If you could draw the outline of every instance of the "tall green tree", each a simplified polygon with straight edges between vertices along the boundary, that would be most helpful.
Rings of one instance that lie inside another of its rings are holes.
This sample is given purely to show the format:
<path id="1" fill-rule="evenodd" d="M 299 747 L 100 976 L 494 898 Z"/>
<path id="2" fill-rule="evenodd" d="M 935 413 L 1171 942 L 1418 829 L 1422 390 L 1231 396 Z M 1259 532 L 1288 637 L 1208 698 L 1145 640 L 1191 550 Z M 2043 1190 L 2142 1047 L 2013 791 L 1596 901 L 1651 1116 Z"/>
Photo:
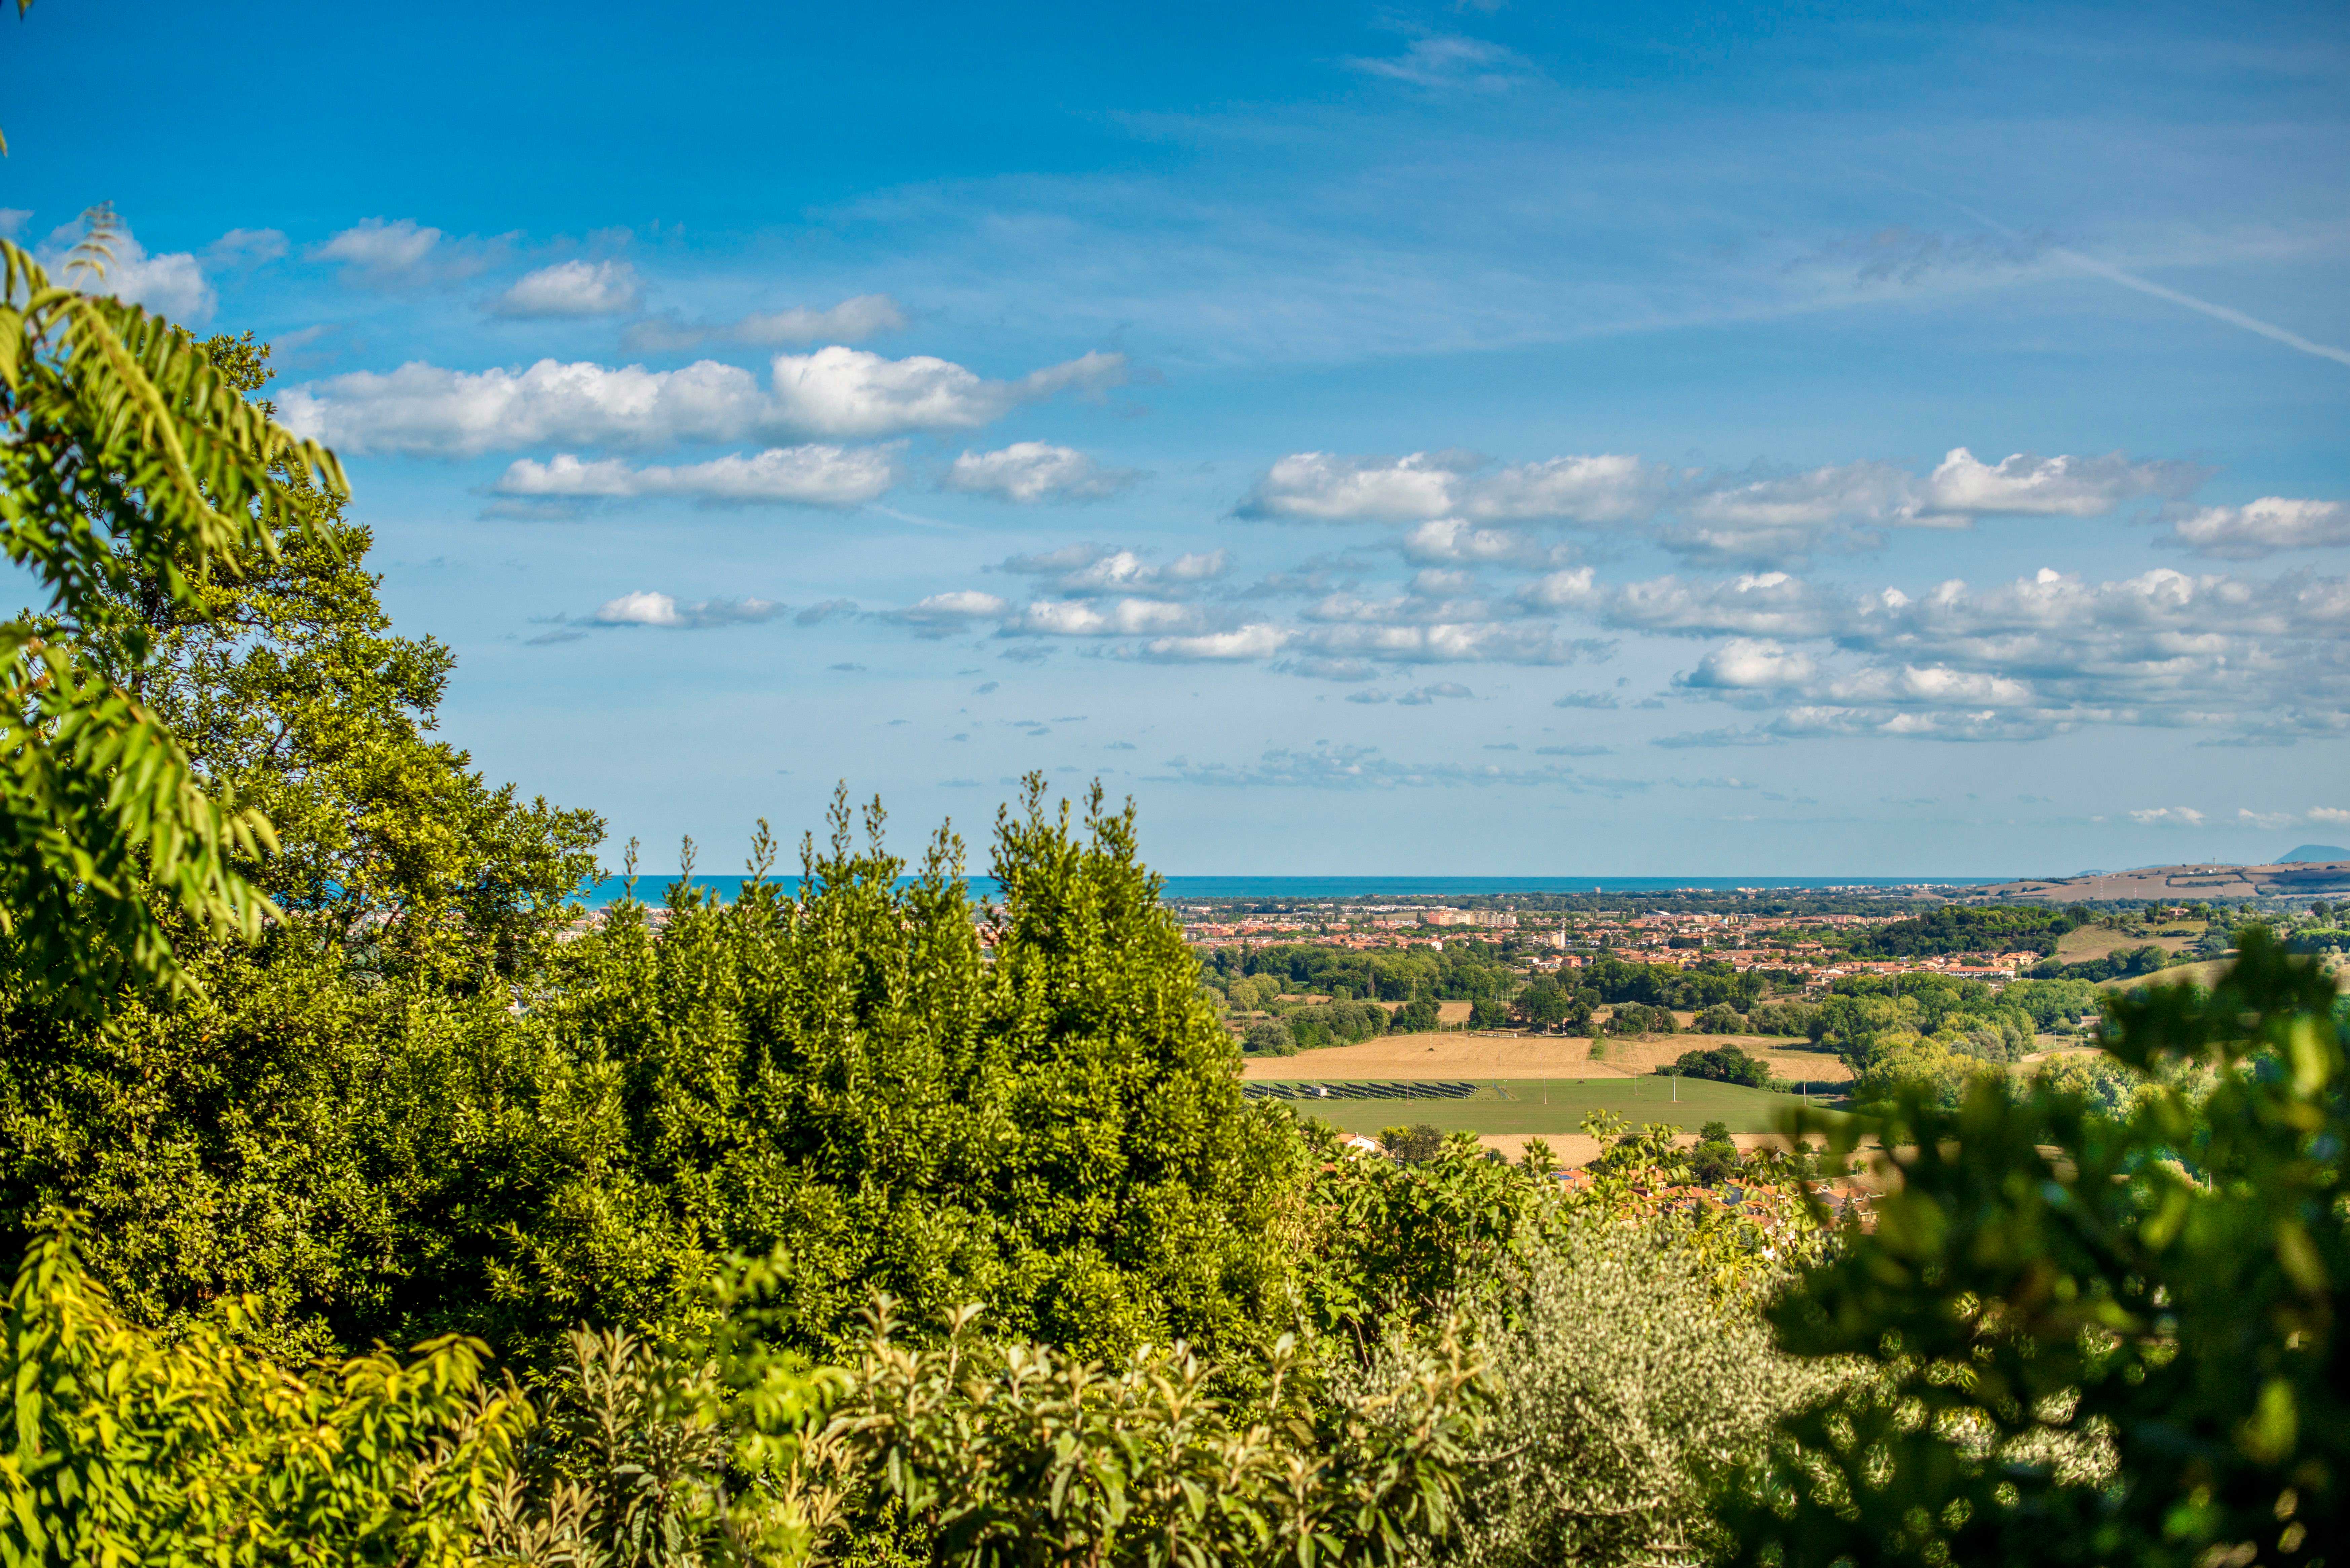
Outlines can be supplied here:
<path id="1" fill-rule="evenodd" d="M 89 1212 L 88 1257 L 127 1308 L 146 1321 L 203 1317 L 223 1296 L 257 1295 L 272 1338 L 293 1351 L 467 1330 L 510 1354 L 551 1356 L 575 1323 L 650 1324 L 734 1253 L 775 1259 L 785 1334 L 811 1351 L 847 1345 L 876 1287 L 926 1321 L 977 1300 L 1011 1331 L 1099 1355 L 1182 1335 L 1203 1346 L 1252 1345 L 1294 1317 L 1302 1150 L 1282 1114 L 1240 1096 L 1237 1046 L 1200 995 L 1196 966 L 1135 853 L 1132 818 L 1093 803 L 1081 831 L 1035 794 L 999 823 L 993 867 L 1004 903 L 986 917 L 972 904 L 951 838 L 936 839 L 917 878 L 878 841 L 857 846 L 845 807 L 795 890 L 764 881 L 723 907 L 681 886 L 661 911 L 624 905 L 499 988 L 447 983 L 422 971 L 380 977 L 296 919 L 258 949 L 224 948 L 203 997 L 126 1004 L 102 1032 L 20 1012 L 0 1043 L 0 1225 L 22 1240 L 68 1208 Z"/>
<path id="2" fill-rule="evenodd" d="M 261 1332 L 292 1353 L 402 1336 L 434 1315 L 442 1269 L 472 1262 L 433 1220 L 473 1160 L 492 1181 L 531 1158 L 561 1160 L 594 1122 L 591 1110 L 518 1124 L 515 1110 L 553 1094 L 567 1064 L 536 1055 L 510 1011 L 569 919 L 601 823 L 485 784 L 462 753 L 431 734 L 452 659 L 439 643 L 393 635 L 366 564 L 369 535 L 344 519 L 340 477 L 277 455 L 262 472 L 276 524 L 218 540 L 155 541 L 126 525 L 92 535 L 73 592 L 30 625 L 167 753 L 187 789 L 266 808 L 276 843 L 221 844 L 217 868 L 267 925 L 209 930 L 142 879 L 152 846 L 123 846 L 131 908 L 181 986 L 130 989 L 98 1012 L 57 991 L 54 943 L 0 944 L 0 1239 L 21 1247 L 62 1210 L 88 1211 L 87 1256 L 127 1308 L 147 1322 L 167 1322 L 250 1293 L 262 1303 Z M 212 388 L 267 427 L 266 348 L 244 337 L 192 344 Z M 138 944 L 98 920 L 75 929 L 76 972 L 93 984 L 138 970 Z M 105 898 L 109 888 L 85 881 L 62 896 L 77 921 Z M 120 790 L 120 770 L 84 772 L 88 789 Z M 29 731 L 20 759 L 71 725 Z"/>
<path id="3" fill-rule="evenodd" d="M 1201 995 L 1197 966 L 1138 855 L 1132 810 L 1110 811 L 1097 787 L 1078 826 L 1031 779 L 1021 805 L 998 817 L 991 873 L 1003 891 L 1001 908 L 976 912 L 961 875 L 961 844 L 941 831 L 913 877 L 882 843 L 879 808 L 868 810 L 859 847 L 845 800 L 837 804 L 829 844 L 807 846 L 796 898 L 764 880 L 724 907 L 678 889 L 658 929 L 630 908 L 563 950 L 555 982 L 529 1022 L 619 1085 L 629 1180 L 700 1253 L 781 1251 L 786 1331 L 812 1349 L 840 1345 L 877 1285 L 931 1320 L 967 1302 L 985 1302 L 1005 1331 L 1103 1355 L 1179 1335 L 1207 1347 L 1253 1343 L 1291 1318 L 1294 1259 L 1284 1241 L 1304 1156 L 1281 1113 L 1241 1096 L 1238 1047 Z M 562 1277 L 566 1241 L 559 1228 L 532 1241 L 531 1274 Z M 583 1213 L 621 1186 L 599 1179 L 548 1203 Z"/>
<path id="4" fill-rule="evenodd" d="M 336 491 L 343 483 L 331 453 L 290 433 L 239 394 L 189 335 L 137 307 L 72 287 L 74 279 L 102 280 L 115 226 L 101 210 L 59 285 L 21 248 L 0 241 L 0 550 L 35 578 L 47 601 L 0 626 L 0 936 L 19 984 L 82 1010 L 94 1010 L 124 983 L 185 985 L 168 922 L 174 914 L 214 933 L 255 937 L 272 907 L 238 868 L 272 844 L 268 821 L 201 773 L 169 727 L 120 683 L 121 666 L 144 663 L 153 639 L 124 598 L 135 578 L 177 607 L 196 606 L 205 580 L 237 556 L 268 556 L 306 519 L 288 478 Z"/>
<path id="5" fill-rule="evenodd" d="M 394 636 L 366 561 L 373 535 L 343 516 L 347 493 L 289 468 L 275 477 L 297 525 L 280 542 L 246 541 L 214 556 L 209 575 L 174 559 L 184 589 L 117 544 L 104 584 L 61 620 L 109 678 L 178 736 L 198 773 L 268 816 L 279 851 L 238 868 L 296 923 L 360 950 L 375 969 L 425 963 L 454 978 L 514 973 L 525 949 L 546 940 L 592 867 L 603 824 L 591 811 L 557 809 L 484 781 L 464 753 L 432 735 L 455 659 L 438 640 Z M 212 337 L 202 348 L 225 386 L 252 399 L 269 380 L 269 348 L 246 336 Z"/>

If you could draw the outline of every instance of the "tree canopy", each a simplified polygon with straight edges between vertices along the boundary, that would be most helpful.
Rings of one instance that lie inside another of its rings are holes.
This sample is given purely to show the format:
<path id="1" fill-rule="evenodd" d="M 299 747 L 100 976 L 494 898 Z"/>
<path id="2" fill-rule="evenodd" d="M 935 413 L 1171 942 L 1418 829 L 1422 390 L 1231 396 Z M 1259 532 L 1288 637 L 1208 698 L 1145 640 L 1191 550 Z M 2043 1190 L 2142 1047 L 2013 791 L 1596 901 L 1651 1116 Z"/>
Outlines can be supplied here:
<path id="1" fill-rule="evenodd" d="M 123 601 L 134 577 L 167 604 L 194 609 L 212 574 L 234 574 L 240 558 L 273 556 L 281 535 L 306 527 L 308 493 L 345 489 L 332 454 L 285 430 L 242 396 L 187 333 L 130 305 L 57 283 L 24 250 L 0 240 L 0 546 L 49 597 L 0 631 L 0 934 L 21 984 L 87 1012 L 99 1008 L 123 983 L 184 987 L 187 974 L 174 954 L 171 919 L 251 940 L 274 909 L 239 867 L 274 845 L 268 820 L 200 771 L 169 726 L 119 683 L 122 667 L 142 665 L 153 649 L 154 629 Z M 67 269 L 102 278 L 117 228 L 101 209 Z"/>

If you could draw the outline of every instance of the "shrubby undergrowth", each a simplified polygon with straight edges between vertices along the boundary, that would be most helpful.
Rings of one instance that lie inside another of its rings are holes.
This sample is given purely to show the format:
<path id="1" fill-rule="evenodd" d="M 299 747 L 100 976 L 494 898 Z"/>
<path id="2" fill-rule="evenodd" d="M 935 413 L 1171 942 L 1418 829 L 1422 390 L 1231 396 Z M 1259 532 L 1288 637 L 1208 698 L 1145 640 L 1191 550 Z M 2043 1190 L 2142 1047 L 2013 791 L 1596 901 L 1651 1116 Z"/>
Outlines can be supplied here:
<path id="1" fill-rule="evenodd" d="M 1466 1479 L 1457 1528 L 1419 1537 L 1413 1562 L 1475 1568 L 1544 1568 L 1555 1563 L 1624 1565 L 1700 1560 L 1715 1543 L 1710 1509 L 1717 1490 L 1762 1453 L 1779 1418 L 1816 1402 L 1850 1380 L 1850 1371 L 1781 1354 L 1753 1304 L 1784 1283 L 1791 1269 L 1768 1265 L 1725 1292 L 1682 1226 L 1669 1220 L 1627 1226 L 1610 1214 L 1592 1213 L 1528 1256 L 1471 1315 L 1471 1330 L 1487 1363 L 1492 1400 Z"/>

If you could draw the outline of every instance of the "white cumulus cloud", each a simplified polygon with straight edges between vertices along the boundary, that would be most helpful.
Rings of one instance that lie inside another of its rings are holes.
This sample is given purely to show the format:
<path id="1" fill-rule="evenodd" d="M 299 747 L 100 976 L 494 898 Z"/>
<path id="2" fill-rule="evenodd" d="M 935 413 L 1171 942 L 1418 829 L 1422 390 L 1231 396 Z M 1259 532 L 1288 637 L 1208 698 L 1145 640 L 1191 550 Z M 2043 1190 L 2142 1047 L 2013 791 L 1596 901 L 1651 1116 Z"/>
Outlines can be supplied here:
<path id="1" fill-rule="evenodd" d="M 1179 595 L 1227 574 L 1231 559 L 1224 550 L 1188 553 L 1163 563 L 1152 562 L 1138 551 L 1081 543 L 1045 553 L 1009 557 L 995 569 L 1016 574 L 1052 577 L 1054 589 L 1067 597 L 1089 597 L 1109 594 Z"/>
<path id="2" fill-rule="evenodd" d="M 2207 506 L 2175 523 L 2172 538 L 2197 553 L 2214 556 L 2252 558 L 2287 550 L 2350 545 L 2350 504 L 2266 496 L 2240 506 Z"/>
<path id="3" fill-rule="evenodd" d="M 1002 629 L 1006 633 L 1087 638 L 1151 635 L 1192 631 L 1201 626 L 1201 613 L 1193 606 L 1162 599 L 1130 597 L 1105 600 L 1037 600 L 1005 617 Z"/>
<path id="4" fill-rule="evenodd" d="M 2169 806 L 2129 810 L 2127 815 L 2139 826 L 2173 826 L 2191 827 L 2199 827 L 2208 820 L 2205 814 L 2193 808 L 2185 806 Z"/>
<path id="5" fill-rule="evenodd" d="M 84 220 L 78 220 L 54 230 L 37 254 L 57 282 L 140 306 L 152 313 L 182 324 L 200 326 L 209 322 L 217 305 L 216 294 L 192 253 L 149 254 L 128 225 L 117 224 L 101 277 L 78 265 L 66 275 L 72 253 L 88 233 Z"/>
<path id="6" fill-rule="evenodd" d="M 955 459 L 943 483 L 951 489 L 1024 504 L 1051 501 L 1076 502 L 1107 498 L 1129 485 L 1138 475 L 1132 471 L 1104 467 L 1086 454 L 1070 448 L 1036 441 L 1020 441 L 995 452 L 963 452 Z"/>
<path id="7" fill-rule="evenodd" d="M 514 318 L 585 317 L 628 313 L 637 307 L 640 293 L 638 276 L 627 261 L 571 259 L 532 271 L 513 284 L 494 303 L 494 314 Z"/>
<path id="8" fill-rule="evenodd" d="M 1161 638 L 1147 643 L 1144 650 L 1150 659 L 1180 662 L 1201 661 L 1209 662 L 1247 661 L 1270 658 L 1284 647 L 1292 635 L 1288 629 L 1270 623 L 1253 623 L 1224 631 L 1200 635 Z"/>
<path id="9" fill-rule="evenodd" d="M 1706 652 L 1694 670 L 1679 681 L 1688 687 L 1738 691 L 1773 690 L 1801 685 L 1814 677 L 1818 667 L 1809 656 L 1766 640 L 1733 639 Z"/>
<path id="10" fill-rule="evenodd" d="M 1482 527 L 1462 518 L 1440 518 L 1415 525 L 1402 537 L 1401 549 L 1405 559 L 1417 565 L 1510 566 L 1530 567 L 1560 565 L 1566 555 L 1565 547 L 1547 545 L 1522 529 Z"/>
<path id="11" fill-rule="evenodd" d="M 1599 524 L 1639 520 L 1654 513 L 1664 493 L 1664 472 L 1635 457 L 1610 454 L 1556 458 L 1492 470 L 1476 454 L 1455 452 L 1419 452 L 1401 457 L 1348 456 L 1311 451 L 1275 460 L 1238 510 L 1243 517 L 1340 523 L 1419 523 L 1459 516 L 1475 521 L 1552 520 Z"/>
<path id="12" fill-rule="evenodd" d="M 2203 473 L 2192 464 L 2172 462 L 2132 462 L 2117 453 L 2101 457 L 2011 455 L 1995 465 L 1985 464 L 1962 447 L 1951 450 L 1924 483 L 1921 498 L 1930 512 L 2088 517 L 2105 514 L 2125 501 L 2143 496 L 2179 494 L 2200 481 Z"/>
<path id="13" fill-rule="evenodd" d="M 1003 597 L 972 590 L 953 590 L 926 597 L 914 605 L 892 613 L 892 618 L 915 626 L 941 630 L 957 629 L 977 620 L 1000 619 L 1011 612 L 1012 605 Z"/>
<path id="14" fill-rule="evenodd" d="M 913 431 L 975 428 L 1023 403 L 1068 389 L 1097 390 L 1123 378 L 1124 358 L 1096 353 L 1009 381 L 985 380 L 962 366 L 924 356 L 897 361 L 847 348 L 828 348 L 810 356 L 776 356 L 765 390 L 750 371 L 706 358 L 672 371 L 543 359 L 524 369 L 455 370 L 414 361 L 390 372 L 355 372 L 289 389 L 280 399 L 281 414 L 292 427 L 350 452 L 469 457 L 497 449 L 555 444 L 650 447 L 679 441 L 727 441 L 768 435 L 880 437 Z"/>
<path id="15" fill-rule="evenodd" d="M 2118 454 L 2094 458 L 2015 454 L 1989 465 L 1962 447 L 1951 449 L 1932 472 L 1921 478 L 1893 463 L 1866 461 L 1760 478 L 1720 476 L 1686 488 L 1678 504 L 1679 521 L 1659 535 L 1667 547 L 1699 559 L 1755 563 L 1791 563 L 1819 553 L 1876 548 L 1890 528 L 1963 528 L 1990 514 L 2096 516 L 2137 497 L 2183 495 L 2204 477 L 2195 465 L 2172 462 L 2133 462 Z"/>
<path id="16" fill-rule="evenodd" d="M 962 366 L 925 355 L 893 360 L 868 351 L 833 345 L 806 356 L 780 355 L 773 362 L 774 396 L 782 421 L 815 434 L 869 438 L 905 431 L 973 429 L 993 421 L 1020 405 L 1071 389 L 1097 392 L 1125 380 L 1125 356 L 1095 352 L 1011 381 L 986 380 Z"/>

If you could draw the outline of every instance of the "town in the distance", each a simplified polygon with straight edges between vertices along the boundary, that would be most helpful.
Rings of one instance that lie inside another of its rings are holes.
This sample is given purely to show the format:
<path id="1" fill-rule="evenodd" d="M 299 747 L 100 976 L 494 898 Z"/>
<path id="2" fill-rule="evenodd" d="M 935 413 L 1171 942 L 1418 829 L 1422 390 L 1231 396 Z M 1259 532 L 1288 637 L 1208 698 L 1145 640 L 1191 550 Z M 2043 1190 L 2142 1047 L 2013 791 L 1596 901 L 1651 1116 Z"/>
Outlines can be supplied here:
<path id="1" fill-rule="evenodd" d="M 2002 883 L 1521 893 L 1443 897 L 1170 898 L 1223 1023 L 1243 1044 L 1248 1091 L 1288 1100 L 1371 1149 L 1396 1155 L 1461 1132 L 1510 1158 L 1537 1137 L 1570 1167 L 1599 1152 L 1585 1124 L 1593 1113 L 1687 1128 L 1732 1165 L 1737 1151 L 1766 1141 L 1791 1098 L 1830 1108 L 1921 1084 L 1950 1093 L 1986 1069 L 2057 1080 L 2118 1098 L 2130 1088 L 2095 1044 L 2105 995 L 2142 985 L 2209 982 L 2233 954 L 2238 929 L 2255 921 L 2350 981 L 2350 850 L 2310 844 L 2262 867 L 2188 865 Z"/>

